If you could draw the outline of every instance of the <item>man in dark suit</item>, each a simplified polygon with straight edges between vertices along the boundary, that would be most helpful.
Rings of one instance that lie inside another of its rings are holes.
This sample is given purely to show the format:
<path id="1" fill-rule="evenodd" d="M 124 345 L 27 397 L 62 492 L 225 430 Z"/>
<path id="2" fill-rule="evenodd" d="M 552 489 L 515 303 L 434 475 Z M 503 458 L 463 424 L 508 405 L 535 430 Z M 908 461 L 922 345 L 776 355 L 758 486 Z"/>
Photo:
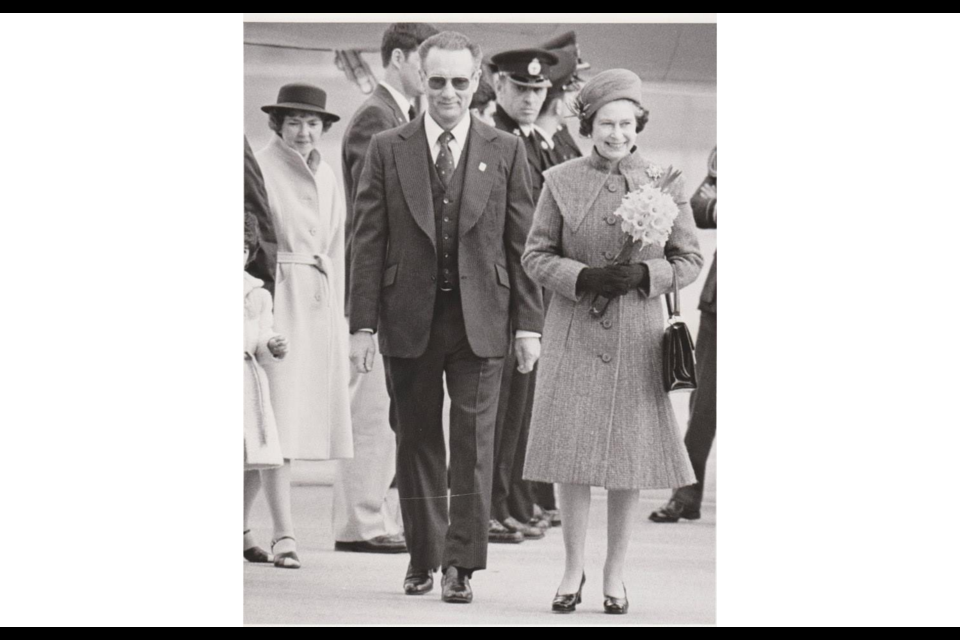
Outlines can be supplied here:
<path id="1" fill-rule="evenodd" d="M 354 459 L 339 462 L 334 485 L 333 522 L 336 551 L 401 553 L 406 551 L 406 545 L 398 524 L 388 508 L 386 498 L 395 473 L 396 444 L 389 417 L 389 399 L 382 360 L 375 356 L 373 370 L 365 376 L 353 370 L 350 382 L 352 427 L 354 436 Z M 373 135 L 408 123 L 416 117 L 415 102 L 423 94 L 418 47 L 423 41 L 439 32 L 433 26 L 421 23 L 396 23 L 387 28 L 382 37 L 381 56 L 386 76 L 350 120 L 343 137 L 342 160 L 347 210 L 345 229 L 346 247 L 346 284 L 349 293 L 352 234 L 354 220 L 353 203 L 366 154 Z M 349 294 L 346 309 L 349 317 Z"/>
<path id="2" fill-rule="evenodd" d="M 685 443 L 697 480 L 696 484 L 677 489 L 667 504 L 650 514 L 650 520 L 661 523 L 676 523 L 680 518 L 692 520 L 699 518 L 704 488 L 705 469 L 716 431 L 716 360 L 717 326 L 717 259 L 716 253 L 701 294 L 699 308 L 701 312 L 700 325 L 696 342 L 696 368 L 698 387 L 691 398 L 691 413 Z M 708 162 L 708 174 L 690 203 L 697 226 L 704 229 L 717 229 L 717 212 L 716 147 Z"/>
<path id="3" fill-rule="evenodd" d="M 444 32 L 425 40 L 420 51 L 429 112 L 408 125 L 372 137 L 354 204 L 355 221 L 350 292 L 351 359 L 358 371 L 369 372 L 375 355 L 373 332 L 378 333 L 397 423 L 397 474 L 406 539 L 411 558 L 404 584 L 405 592 L 415 596 L 431 590 L 435 568 L 443 568 L 442 597 L 445 602 L 471 602 L 470 575 L 486 566 L 495 418 L 502 367 L 513 329 L 519 333 L 513 342 L 519 371 L 530 372 L 539 356 L 543 316 L 540 289 L 523 271 L 520 260 L 531 221 L 533 204 L 522 141 L 470 118 L 469 105 L 479 82 L 481 49 L 459 33 Z M 444 375 L 451 400 L 449 511 L 446 459 L 442 422 Z"/>

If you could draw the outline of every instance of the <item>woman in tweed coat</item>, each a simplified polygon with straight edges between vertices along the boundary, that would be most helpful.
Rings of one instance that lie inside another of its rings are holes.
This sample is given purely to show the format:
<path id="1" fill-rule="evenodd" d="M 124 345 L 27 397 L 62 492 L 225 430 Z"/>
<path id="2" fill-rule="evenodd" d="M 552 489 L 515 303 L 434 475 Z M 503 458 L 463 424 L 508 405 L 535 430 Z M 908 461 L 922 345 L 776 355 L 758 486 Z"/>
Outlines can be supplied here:
<path id="1" fill-rule="evenodd" d="M 524 479 L 558 483 L 567 564 L 553 610 L 571 612 L 580 598 L 591 485 L 608 488 L 608 551 L 604 571 L 605 612 L 626 614 L 627 602 L 622 576 L 631 524 L 635 518 L 640 489 L 675 488 L 691 483 L 694 477 L 661 376 L 661 342 L 664 326 L 661 295 L 671 289 L 675 271 L 681 288 L 695 281 L 702 264 L 690 207 L 684 202 L 664 248 L 656 244 L 635 250 L 629 265 L 611 265 L 625 238 L 619 218 L 613 215 L 626 193 L 658 178 L 664 170 L 639 156 L 633 143 L 647 118 L 640 104 L 640 79 L 632 72 L 620 69 L 602 72 L 585 85 L 579 97 L 581 134 L 594 140 L 593 154 L 549 169 L 521 263 L 532 278 L 555 294 L 547 315 L 524 473 Z M 600 319 L 588 313 L 597 292 L 613 299 Z M 677 180 L 669 190 L 676 201 L 683 202 L 683 185 Z"/>

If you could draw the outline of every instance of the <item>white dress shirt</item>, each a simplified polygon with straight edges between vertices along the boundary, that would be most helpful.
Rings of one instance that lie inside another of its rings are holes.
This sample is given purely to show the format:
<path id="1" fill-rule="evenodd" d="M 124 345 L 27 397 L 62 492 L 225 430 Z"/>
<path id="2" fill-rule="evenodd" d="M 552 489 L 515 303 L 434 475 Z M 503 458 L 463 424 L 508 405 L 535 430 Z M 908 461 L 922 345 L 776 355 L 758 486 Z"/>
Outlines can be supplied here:
<path id="1" fill-rule="evenodd" d="M 454 128 L 450 130 L 454 138 L 448 142 L 453 158 L 454 168 L 458 165 L 463 149 L 465 149 L 471 124 L 471 116 L 467 113 Z M 440 144 L 439 139 L 444 130 L 432 117 L 429 112 L 424 116 L 425 129 L 432 160 L 435 164 L 440 151 Z M 542 335 L 536 332 L 516 330 L 516 338 L 538 338 Z M 373 333 L 372 329 L 365 328 L 358 331 Z"/>
<path id="2" fill-rule="evenodd" d="M 399 106 L 405 120 L 409 122 L 409 111 L 412 103 L 401 93 L 385 81 L 380 81 L 379 84 L 388 90 L 388 91 Z"/>

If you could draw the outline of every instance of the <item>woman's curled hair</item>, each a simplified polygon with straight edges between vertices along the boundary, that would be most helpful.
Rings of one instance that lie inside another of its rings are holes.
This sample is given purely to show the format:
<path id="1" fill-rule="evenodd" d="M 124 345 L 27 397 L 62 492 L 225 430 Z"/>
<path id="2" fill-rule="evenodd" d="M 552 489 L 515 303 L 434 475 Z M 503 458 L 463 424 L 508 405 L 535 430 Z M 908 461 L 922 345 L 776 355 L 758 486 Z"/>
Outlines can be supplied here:
<path id="1" fill-rule="evenodd" d="M 632 100 L 628 100 L 635 108 L 637 124 L 636 130 L 638 134 L 643 130 L 649 119 L 649 111 L 641 105 Z M 582 137 L 590 137 L 592 134 L 593 123 L 597 112 L 593 113 L 589 116 L 585 118 L 581 110 L 579 117 L 580 125 L 579 132 Z"/>
<path id="2" fill-rule="evenodd" d="M 280 137 L 285 116 L 301 116 L 305 117 L 310 116 L 315 116 L 320 118 L 323 122 L 322 130 L 325 134 L 331 128 L 333 121 L 316 112 L 278 107 L 270 110 L 268 114 L 268 127 Z"/>

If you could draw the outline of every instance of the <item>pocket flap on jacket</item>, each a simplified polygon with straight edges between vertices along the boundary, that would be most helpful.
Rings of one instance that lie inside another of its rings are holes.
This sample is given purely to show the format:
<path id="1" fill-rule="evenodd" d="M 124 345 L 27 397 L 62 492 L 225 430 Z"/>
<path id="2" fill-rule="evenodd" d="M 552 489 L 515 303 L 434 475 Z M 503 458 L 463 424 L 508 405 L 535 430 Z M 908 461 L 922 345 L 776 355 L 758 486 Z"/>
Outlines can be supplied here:
<path id="1" fill-rule="evenodd" d="M 398 267 L 398 264 L 395 264 L 388 267 L 384 272 L 382 278 L 382 287 L 384 288 L 393 285 L 396 279 L 396 275 Z"/>
<path id="2" fill-rule="evenodd" d="M 497 274 L 499 283 L 503 286 L 509 289 L 511 287 L 510 282 L 509 275 L 507 269 L 503 266 L 499 264 L 495 264 Z"/>

